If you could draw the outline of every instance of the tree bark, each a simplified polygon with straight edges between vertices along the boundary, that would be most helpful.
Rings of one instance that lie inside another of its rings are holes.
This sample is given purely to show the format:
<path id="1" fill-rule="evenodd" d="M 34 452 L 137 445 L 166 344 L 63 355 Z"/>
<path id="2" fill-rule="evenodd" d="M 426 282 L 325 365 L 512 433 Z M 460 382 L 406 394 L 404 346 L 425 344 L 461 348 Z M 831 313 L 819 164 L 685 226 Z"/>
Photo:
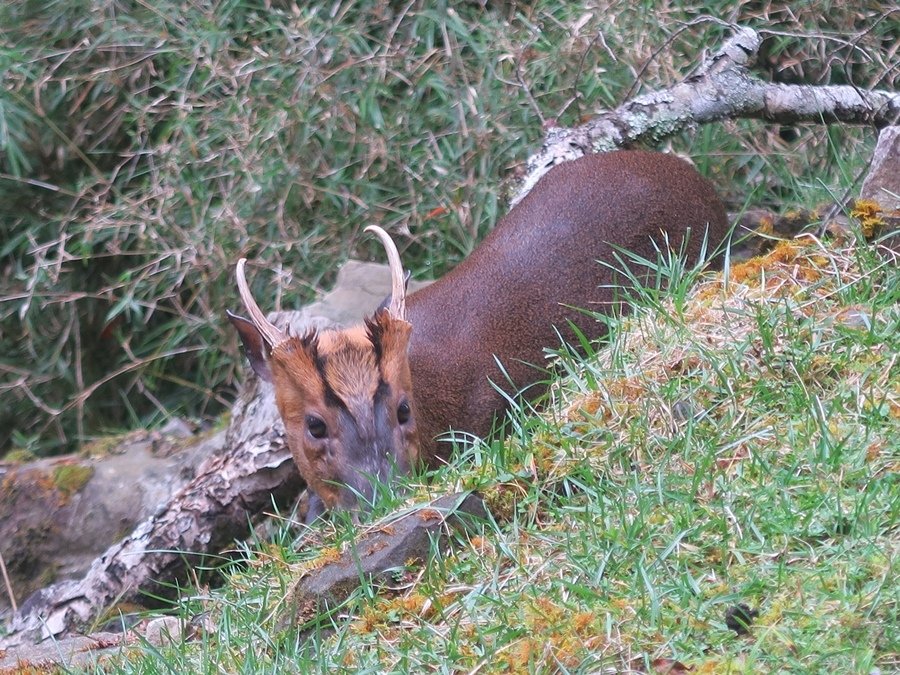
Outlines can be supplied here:
<path id="1" fill-rule="evenodd" d="M 175 591 L 174 581 L 186 578 L 186 568 L 201 563 L 206 553 L 215 554 L 248 534 L 249 524 L 265 512 L 287 508 L 304 486 L 285 446 L 282 430 L 270 386 L 261 389 L 251 384 L 234 407 L 233 418 L 223 449 L 202 464 L 193 480 L 175 494 L 165 507 L 139 525 L 134 531 L 95 560 L 83 579 L 55 584 L 31 596 L 13 617 L 1 646 L 8 647 L 26 641 L 34 641 L 87 627 L 103 609 L 122 601 L 140 602 L 149 595 L 168 597 Z"/>

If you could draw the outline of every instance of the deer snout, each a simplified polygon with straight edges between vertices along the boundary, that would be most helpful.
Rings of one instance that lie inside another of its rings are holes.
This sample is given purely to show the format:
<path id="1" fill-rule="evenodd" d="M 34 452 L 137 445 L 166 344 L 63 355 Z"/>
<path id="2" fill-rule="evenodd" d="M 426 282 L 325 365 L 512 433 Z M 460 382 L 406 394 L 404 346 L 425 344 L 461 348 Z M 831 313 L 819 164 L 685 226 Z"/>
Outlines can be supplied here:
<path id="1" fill-rule="evenodd" d="M 369 437 L 353 438 L 346 450 L 346 459 L 342 464 L 339 480 L 341 484 L 339 491 L 338 508 L 367 511 L 384 495 L 393 493 L 397 488 L 397 477 L 409 474 L 411 467 L 404 448 L 399 448 L 379 437 Z"/>

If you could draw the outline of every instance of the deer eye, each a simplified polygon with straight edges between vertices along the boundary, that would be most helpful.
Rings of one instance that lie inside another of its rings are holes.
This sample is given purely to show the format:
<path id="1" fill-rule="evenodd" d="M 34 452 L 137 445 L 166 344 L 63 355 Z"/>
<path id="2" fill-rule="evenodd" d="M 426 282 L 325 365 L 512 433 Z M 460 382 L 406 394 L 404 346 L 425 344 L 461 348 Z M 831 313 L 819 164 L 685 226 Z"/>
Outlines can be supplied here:
<path id="1" fill-rule="evenodd" d="M 409 403 L 404 399 L 399 405 L 397 411 L 397 417 L 398 421 L 401 425 L 405 424 L 409 421 L 411 413 Z"/>
<path id="2" fill-rule="evenodd" d="M 305 421 L 309 434 L 315 439 L 324 439 L 327 435 L 327 427 L 324 421 L 319 417 L 312 415 L 307 415 Z"/>

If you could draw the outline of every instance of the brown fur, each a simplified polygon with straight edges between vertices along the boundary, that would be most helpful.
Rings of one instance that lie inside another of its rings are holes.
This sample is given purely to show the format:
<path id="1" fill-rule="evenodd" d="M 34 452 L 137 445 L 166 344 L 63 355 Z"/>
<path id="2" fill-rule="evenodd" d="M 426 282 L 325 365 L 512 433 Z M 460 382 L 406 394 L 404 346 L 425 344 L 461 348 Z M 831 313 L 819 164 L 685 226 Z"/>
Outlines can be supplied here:
<path id="1" fill-rule="evenodd" d="M 666 244 L 680 251 L 686 232 L 691 231 L 684 247 L 689 265 L 698 261 L 705 236 L 710 252 L 722 243 L 728 230 L 724 208 L 710 184 L 687 163 L 671 155 L 634 151 L 622 151 L 589 156 L 552 168 L 464 262 L 440 280 L 406 299 L 408 324 L 381 311 L 363 327 L 301 339 L 293 338 L 273 350 L 267 362 L 257 346 L 260 340 L 235 321 L 261 375 L 268 362 L 293 453 L 303 476 L 328 507 L 355 503 L 333 483 L 345 480 L 334 469 L 335 461 L 359 465 L 369 460 L 341 447 L 342 425 L 349 422 L 341 407 L 356 419 L 355 443 L 378 448 L 377 455 L 388 451 L 400 470 L 408 470 L 420 456 L 431 467 L 445 459 L 451 446 L 436 442 L 434 438 L 450 429 L 484 436 L 507 403 L 494 384 L 511 393 L 526 387 L 528 397 L 542 391 L 544 349 L 560 345 L 556 329 L 571 341 L 570 321 L 591 339 L 602 336 L 604 325 L 572 308 L 582 308 L 607 313 L 620 310 L 618 291 L 608 287 L 625 281 L 599 262 L 615 263 L 615 246 L 654 261 Z M 337 437 L 328 447 L 341 456 L 330 464 L 321 443 L 312 443 L 305 420 L 310 413 L 319 416 Z M 408 398 L 412 417 L 405 425 L 398 425 L 401 404 Z M 497 365 L 498 359 L 511 380 L 511 385 Z M 387 392 L 374 404 L 377 392 Z"/>
<path id="2" fill-rule="evenodd" d="M 439 281 L 407 298 L 409 320 L 414 325 L 409 361 L 419 409 L 422 455 L 431 466 L 446 458 L 450 445 L 433 443 L 432 438 L 450 428 L 482 435 L 488 433 L 495 415 L 506 407 L 506 400 L 491 386 L 490 379 L 508 391 L 533 385 L 544 377 L 534 366 L 545 365 L 544 348 L 560 345 L 554 325 L 570 340 L 574 337 L 565 322 L 570 321 L 593 339 L 605 332 L 602 324 L 570 308 L 583 308 L 609 313 L 618 308 L 615 290 L 603 287 L 616 281 L 612 272 L 597 261 L 615 262 L 614 245 L 653 261 L 658 258 L 653 241 L 664 251 L 663 231 L 668 233 L 670 246 L 678 251 L 687 228 L 691 230 L 686 249 L 690 265 L 698 260 L 705 235 L 710 253 L 724 241 L 728 228 L 725 211 L 712 186 L 687 163 L 672 155 L 634 151 L 623 151 L 589 156 L 557 166 L 541 179 L 529 195 L 502 220 L 468 259 Z M 510 387 L 494 359 L 498 358 L 516 386 Z M 543 389 L 538 385 L 527 392 L 532 397 Z"/>
<path id="3" fill-rule="evenodd" d="M 386 408 L 395 409 L 402 398 L 411 397 L 411 382 L 407 358 L 410 325 L 381 312 L 364 325 L 340 331 L 324 331 L 318 334 L 290 338 L 276 346 L 267 359 L 278 407 L 285 425 L 289 447 L 301 474 L 326 507 L 353 506 L 356 496 L 342 492 L 343 484 L 356 482 L 355 489 L 367 493 L 366 483 L 354 474 L 354 458 L 347 455 L 345 446 L 348 423 L 352 421 L 363 441 L 374 442 L 377 390 L 386 387 Z M 414 423 L 409 423 L 397 440 L 384 449 L 385 454 L 396 448 L 402 455 L 388 457 L 406 471 L 418 460 L 418 442 Z M 309 415 L 318 418 L 329 432 L 325 440 L 312 437 L 308 422 Z M 375 473 L 378 466 L 363 467 Z"/>

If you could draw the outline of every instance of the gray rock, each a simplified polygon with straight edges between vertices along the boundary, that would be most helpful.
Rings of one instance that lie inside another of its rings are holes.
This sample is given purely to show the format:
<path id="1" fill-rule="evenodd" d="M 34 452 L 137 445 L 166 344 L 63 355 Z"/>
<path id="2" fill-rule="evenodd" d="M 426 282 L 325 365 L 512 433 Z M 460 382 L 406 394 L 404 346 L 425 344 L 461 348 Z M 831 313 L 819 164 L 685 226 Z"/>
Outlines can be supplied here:
<path id="1" fill-rule="evenodd" d="M 34 645 L 24 645 L 16 649 L 0 650 L 0 675 L 28 672 L 56 672 L 60 669 L 83 668 L 100 663 L 104 657 L 118 653 L 128 642 L 122 634 L 98 633 L 90 636 L 79 636 L 53 641 L 47 641 Z"/>
<path id="2" fill-rule="evenodd" d="M 371 315 L 390 294 L 391 288 L 390 272 L 388 266 L 381 264 L 349 260 L 340 269 L 333 289 L 319 300 L 308 305 L 295 312 L 281 312 L 269 318 L 277 324 L 276 316 L 284 315 L 292 329 L 299 332 L 313 327 L 324 328 L 336 326 L 347 327 L 360 323 L 365 317 Z M 408 287 L 409 294 L 431 283 L 410 280 Z"/>
<path id="3" fill-rule="evenodd" d="M 279 627 L 302 626 L 320 614 L 340 604 L 358 587 L 366 581 L 376 584 L 384 584 L 389 580 L 391 572 L 405 569 L 411 561 L 425 562 L 432 555 L 435 547 L 444 548 L 448 541 L 451 528 L 470 529 L 487 520 L 488 511 L 481 497 L 475 494 L 459 493 L 444 496 L 430 503 L 390 515 L 381 521 L 366 528 L 359 538 L 344 550 L 338 559 L 311 571 L 298 580 L 287 596 L 286 611 L 279 621 Z"/>
<path id="4" fill-rule="evenodd" d="M 881 209 L 879 216 L 886 224 L 877 238 L 883 245 L 895 251 L 900 251 L 900 126 L 890 126 L 881 129 L 868 174 L 861 189 L 860 198 L 877 202 Z"/>
<path id="5" fill-rule="evenodd" d="M 868 174 L 863 183 L 860 196 L 864 199 L 876 200 L 885 212 L 896 212 L 895 217 L 900 215 L 900 126 L 884 127 L 880 132 Z"/>

